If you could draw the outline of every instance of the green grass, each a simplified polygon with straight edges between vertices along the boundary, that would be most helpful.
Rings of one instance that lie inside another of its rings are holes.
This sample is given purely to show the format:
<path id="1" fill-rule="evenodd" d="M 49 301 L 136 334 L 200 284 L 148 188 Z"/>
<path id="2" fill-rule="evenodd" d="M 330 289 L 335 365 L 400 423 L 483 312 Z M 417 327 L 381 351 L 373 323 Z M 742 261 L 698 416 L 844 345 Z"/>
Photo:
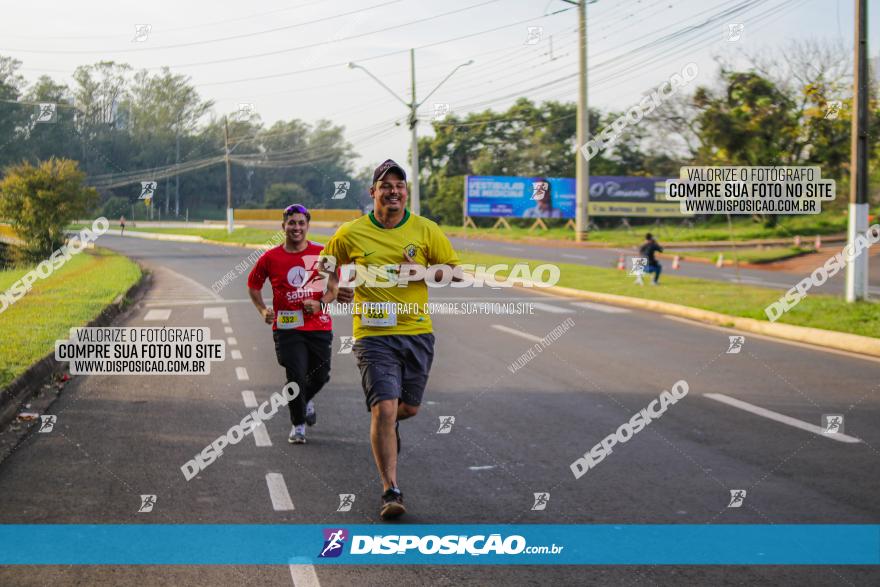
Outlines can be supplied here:
<path id="1" fill-rule="evenodd" d="M 764 308 L 778 299 L 783 292 L 759 287 L 664 275 L 658 287 L 636 285 L 632 276 L 623 271 L 563 263 L 557 264 L 561 271 L 560 286 L 596 292 L 669 302 L 741 317 L 765 320 Z M 795 307 L 781 317 L 778 322 L 880 338 L 880 304 L 869 302 L 847 304 L 842 297 L 809 294 Z M 462 250 L 462 262 L 487 265 L 497 263 L 511 264 L 523 261 L 514 258 L 477 253 Z M 530 260 L 529 265 L 533 269 L 543 262 Z"/>
<path id="2" fill-rule="evenodd" d="M 779 247 L 775 248 L 748 248 L 736 250 L 736 258 L 742 263 L 752 263 L 756 264 L 767 263 L 795 257 L 814 252 L 813 248 L 795 247 Z M 723 251 L 683 251 L 679 253 L 682 258 L 695 257 L 717 261 L 718 255 L 723 253 L 725 262 L 731 262 L 735 259 L 733 250 L 728 249 Z M 677 253 L 668 250 L 663 256 L 669 258 Z"/>
<path id="3" fill-rule="evenodd" d="M 698 224 L 692 229 L 680 225 L 678 221 L 669 221 L 658 225 L 635 226 L 629 229 L 623 227 L 590 231 L 589 242 L 603 243 L 613 246 L 630 246 L 640 244 L 646 232 L 652 232 L 661 243 L 685 242 L 730 241 L 731 232 L 725 220 Z M 733 240 L 792 238 L 796 235 L 807 236 L 845 233 L 847 220 L 844 214 L 829 211 L 821 214 L 782 217 L 776 227 L 766 227 L 747 218 L 733 219 Z M 574 231 L 566 228 L 555 227 L 545 231 L 539 229 L 530 232 L 527 227 L 515 226 L 509 229 L 480 228 L 476 229 L 444 225 L 443 230 L 448 236 L 475 236 L 516 240 L 536 237 L 557 240 L 574 241 Z"/>
<path id="4" fill-rule="evenodd" d="M 55 340 L 67 338 L 71 327 L 84 325 L 96 317 L 120 294 L 128 290 L 141 276 L 140 268 L 129 259 L 101 248 L 86 250 L 75 256 L 44 280 L 37 280 L 30 291 L 0 314 L 0 389 L 53 349 Z M 0 271 L 0 291 L 6 291 L 10 285 L 29 271 L 31 267 Z"/>
<path id="5" fill-rule="evenodd" d="M 197 236 L 214 241 L 226 243 L 259 244 L 264 244 L 270 242 L 278 231 L 248 227 L 236 228 L 232 234 L 228 234 L 225 229 L 191 228 L 153 228 L 148 226 L 142 227 L 133 227 L 127 226 L 126 232 L 133 231 L 166 234 L 173 234 Z M 282 242 L 276 238 L 274 242 Z M 310 239 L 314 240 L 311 234 Z M 113 229 L 117 228 L 114 224 Z"/>

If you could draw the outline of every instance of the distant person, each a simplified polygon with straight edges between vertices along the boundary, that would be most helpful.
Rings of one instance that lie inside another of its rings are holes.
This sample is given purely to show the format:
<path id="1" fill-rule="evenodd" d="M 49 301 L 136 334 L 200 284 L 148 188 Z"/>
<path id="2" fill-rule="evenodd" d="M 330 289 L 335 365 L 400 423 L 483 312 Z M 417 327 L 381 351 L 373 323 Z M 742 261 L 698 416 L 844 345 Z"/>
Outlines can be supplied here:
<path id="1" fill-rule="evenodd" d="M 126 220 L 124 216 L 124 215 L 120 217 L 119 222 L 121 229 L 121 236 L 124 236 L 124 232 L 126 224 Z"/>
<path id="2" fill-rule="evenodd" d="M 645 235 L 645 242 L 640 246 L 639 253 L 641 257 L 647 258 L 647 264 L 643 272 L 646 273 L 654 273 L 652 284 L 657 285 L 662 268 L 656 257 L 656 252 L 663 252 L 663 249 L 653 237 L 651 233 Z"/>
<path id="3" fill-rule="evenodd" d="M 523 213 L 522 218 L 562 218 L 562 210 L 552 208 L 551 191 L 551 187 L 549 182 L 543 178 L 539 178 L 533 182 L 533 193 L 531 197 L 536 203 L 534 207 L 526 209 Z"/>

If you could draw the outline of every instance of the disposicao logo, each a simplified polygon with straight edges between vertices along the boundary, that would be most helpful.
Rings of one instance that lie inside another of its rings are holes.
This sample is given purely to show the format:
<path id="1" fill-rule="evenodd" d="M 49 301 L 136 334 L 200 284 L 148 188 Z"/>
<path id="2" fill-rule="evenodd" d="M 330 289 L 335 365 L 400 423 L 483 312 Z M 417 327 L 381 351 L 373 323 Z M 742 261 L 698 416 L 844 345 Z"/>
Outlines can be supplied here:
<path id="1" fill-rule="evenodd" d="M 324 546 L 318 558 L 328 558 L 339 557 L 342 553 L 344 549 L 344 544 L 349 535 L 345 529 L 337 528 L 323 529 L 324 537 Z"/>

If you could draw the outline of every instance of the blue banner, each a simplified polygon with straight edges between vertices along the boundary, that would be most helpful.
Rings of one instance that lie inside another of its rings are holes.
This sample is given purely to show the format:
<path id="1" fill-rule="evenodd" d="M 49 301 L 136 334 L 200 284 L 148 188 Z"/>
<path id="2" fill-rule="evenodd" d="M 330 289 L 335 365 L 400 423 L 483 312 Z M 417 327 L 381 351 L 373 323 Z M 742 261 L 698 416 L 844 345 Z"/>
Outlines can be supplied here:
<path id="1" fill-rule="evenodd" d="M 338 525 L 117 525 L 75 525 L 0 525 L 0 565 L 137 565 L 141 564 L 174 565 L 377 564 L 453 564 L 686 565 L 880 565 L 880 525 L 710 525 L 706 524 L 646 525 Z"/>
<path id="2" fill-rule="evenodd" d="M 576 214 L 576 185 L 573 178 L 496 176 L 465 176 L 466 215 L 476 217 L 554 218 L 574 219 Z M 612 176 L 591 176 L 589 202 L 624 205 L 629 214 L 635 216 L 666 215 L 658 213 L 659 208 L 673 210 L 677 215 L 679 207 L 675 202 L 671 207 L 663 196 L 663 190 L 657 191 L 658 182 L 662 182 L 664 178 Z M 651 205 L 641 210 L 634 204 Z M 606 208 L 600 205 L 599 213 Z M 612 205 L 609 212 L 615 212 Z"/>

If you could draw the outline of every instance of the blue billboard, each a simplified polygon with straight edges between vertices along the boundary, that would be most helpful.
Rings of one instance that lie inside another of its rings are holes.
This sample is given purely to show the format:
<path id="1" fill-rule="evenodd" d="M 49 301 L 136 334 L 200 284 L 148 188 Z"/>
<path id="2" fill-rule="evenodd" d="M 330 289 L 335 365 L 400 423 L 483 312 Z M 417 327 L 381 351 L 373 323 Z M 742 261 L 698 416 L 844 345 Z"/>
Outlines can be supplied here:
<path id="1" fill-rule="evenodd" d="M 573 178 L 499 176 L 465 176 L 465 215 L 475 217 L 552 218 L 574 219 L 576 214 L 576 185 Z M 590 176 L 590 215 L 624 215 L 640 216 L 669 215 L 665 209 L 670 208 L 669 212 L 677 213 L 679 206 L 674 201 L 671 208 L 662 195 L 662 189 L 658 198 L 657 184 L 665 178 L 613 176 Z"/>

